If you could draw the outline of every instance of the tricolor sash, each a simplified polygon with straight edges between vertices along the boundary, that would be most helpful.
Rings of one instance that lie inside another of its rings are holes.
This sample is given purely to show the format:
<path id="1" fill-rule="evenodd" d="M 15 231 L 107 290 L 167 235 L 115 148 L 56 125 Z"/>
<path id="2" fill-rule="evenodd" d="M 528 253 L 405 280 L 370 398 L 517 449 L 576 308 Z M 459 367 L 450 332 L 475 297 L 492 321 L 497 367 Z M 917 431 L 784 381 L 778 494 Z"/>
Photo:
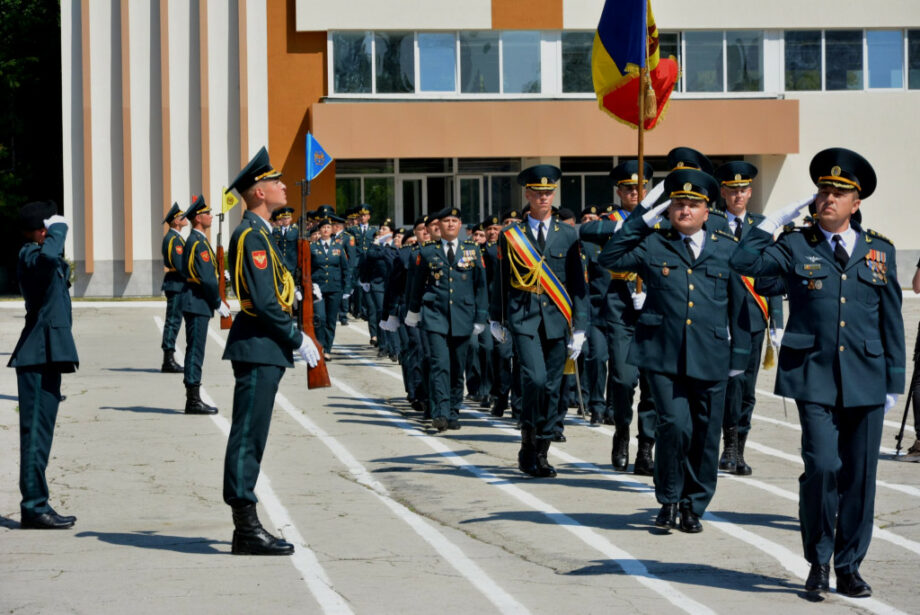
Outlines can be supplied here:
<path id="1" fill-rule="evenodd" d="M 743 283 L 760 309 L 766 322 L 769 322 L 769 314 L 768 305 L 766 299 L 755 291 L 754 286 L 754 278 L 745 276 L 742 276 Z"/>
<path id="2" fill-rule="evenodd" d="M 558 279 L 544 260 L 542 255 L 536 250 L 519 225 L 513 225 L 503 232 L 509 251 L 509 262 L 512 275 L 511 283 L 512 287 L 530 292 L 546 293 L 571 325 L 572 319 L 572 302 L 564 286 Z"/>

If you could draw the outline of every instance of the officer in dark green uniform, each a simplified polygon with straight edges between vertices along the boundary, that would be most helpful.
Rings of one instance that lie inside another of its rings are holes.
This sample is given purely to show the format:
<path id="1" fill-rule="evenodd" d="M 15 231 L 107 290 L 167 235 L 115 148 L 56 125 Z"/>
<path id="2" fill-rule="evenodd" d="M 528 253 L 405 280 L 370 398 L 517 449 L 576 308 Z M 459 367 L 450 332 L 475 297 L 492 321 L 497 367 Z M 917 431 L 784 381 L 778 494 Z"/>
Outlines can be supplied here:
<path id="1" fill-rule="evenodd" d="M 628 362 L 647 370 L 657 413 L 654 475 L 656 497 L 662 506 L 654 524 L 665 529 L 676 527 L 690 533 L 703 531 L 699 520 L 713 496 L 716 486 L 719 445 L 726 381 L 745 367 L 749 350 L 749 334 L 740 328 L 734 315 L 742 299 L 732 290 L 728 262 L 738 243 L 732 235 L 707 229 L 708 203 L 719 196 L 719 184 L 709 174 L 693 169 L 672 170 L 665 180 L 665 192 L 671 200 L 648 211 L 637 208 L 601 252 L 599 264 L 617 271 L 635 271 L 645 280 L 647 297 L 636 322 L 635 336 L 629 349 Z M 656 218 L 667 207 L 671 228 L 655 230 Z"/>
<path id="2" fill-rule="evenodd" d="M 167 306 L 161 345 L 164 354 L 161 372 L 168 373 L 182 373 L 184 368 L 175 361 L 175 341 L 182 322 L 182 313 L 179 298 L 184 286 L 185 278 L 181 272 L 185 242 L 180 233 L 181 229 L 187 225 L 187 220 L 181 216 L 183 212 L 175 202 L 164 219 L 164 223 L 169 225 L 169 229 L 163 239 L 161 250 L 166 271 L 161 289 L 166 295 Z"/>
<path id="3" fill-rule="evenodd" d="M 283 207 L 271 213 L 271 220 L 277 224 L 273 229 L 272 234 L 281 255 L 284 264 L 290 272 L 294 273 L 297 267 L 297 244 L 299 237 L 298 227 L 293 221 L 293 215 L 294 209 L 291 207 Z"/>
<path id="4" fill-rule="evenodd" d="M 351 280 L 356 279 L 357 261 L 357 252 L 355 239 L 350 233 L 345 230 L 346 219 L 341 218 L 337 218 L 333 220 L 333 234 L 334 238 L 341 242 L 345 251 L 348 262 L 349 270 L 349 276 Z M 339 318 L 339 324 L 344 325 L 348 324 L 347 313 L 352 290 L 343 294 L 340 307 Z"/>
<path id="5" fill-rule="evenodd" d="M 203 197 L 198 195 L 183 216 L 191 222 L 192 228 L 187 241 L 181 270 L 185 281 L 180 301 L 186 327 L 186 351 L 184 365 L 184 382 L 186 389 L 185 414 L 216 414 L 218 409 L 205 403 L 200 399 L 200 388 L 209 322 L 216 309 L 222 317 L 230 315 L 229 306 L 221 300 L 219 292 L 219 273 L 215 265 L 216 257 L 207 238 L 213 216 Z"/>
<path id="6" fill-rule="evenodd" d="M 369 205 L 362 204 L 354 208 L 355 218 L 355 225 L 346 229 L 349 233 L 355 237 L 356 243 L 357 260 L 356 267 L 360 270 L 368 250 L 372 244 L 378 230 L 376 226 L 369 224 L 371 213 Z M 356 286 L 353 297 L 355 298 L 353 315 L 367 319 L 371 345 L 376 346 L 378 341 L 377 334 L 377 322 L 372 322 L 368 317 L 368 303 L 370 299 L 360 286 Z"/>
<path id="7" fill-rule="evenodd" d="M 751 475 L 752 469 L 745 461 L 744 452 L 756 399 L 756 381 L 760 366 L 762 349 L 767 325 L 771 325 L 773 339 L 781 338 L 783 325 L 782 298 L 778 296 L 764 297 L 757 292 L 757 281 L 732 273 L 732 283 L 740 288 L 744 301 L 740 315 L 751 335 L 751 352 L 744 373 L 730 380 L 727 386 L 725 411 L 723 419 L 723 453 L 719 463 L 719 469 L 739 475 Z M 762 215 L 748 212 L 747 207 L 752 195 L 752 183 L 758 172 L 755 166 L 744 161 L 733 161 L 718 167 L 715 175 L 721 186 L 721 194 L 724 201 L 728 228 L 739 241 L 763 219 Z"/>
<path id="8" fill-rule="evenodd" d="M 393 235 L 394 227 L 391 219 L 385 219 L 378 228 L 376 236 L 366 252 L 358 273 L 359 284 L 365 293 L 369 327 L 373 324 L 370 336 L 378 338 L 378 358 L 389 357 L 394 361 L 396 360 L 396 346 L 393 332 L 378 329 L 383 307 L 383 300 L 386 281 L 396 255 L 396 250 L 393 246 Z"/>
<path id="9" fill-rule="evenodd" d="M 576 360 L 584 343 L 588 317 L 585 303 L 587 293 L 578 235 L 574 227 L 553 219 L 551 207 L 562 171 L 551 165 L 536 165 L 521 172 L 516 179 L 524 188 L 530 210 L 526 219 L 503 229 L 499 242 L 498 256 L 501 263 L 491 298 L 491 330 L 496 340 L 503 341 L 509 336 L 513 338 L 515 354 L 521 365 L 522 415 L 522 442 L 518 457 L 519 469 L 534 477 L 551 477 L 557 474 L 546 457 L 553 437 L 552 415 L 556 414 L 566 359 Z"/>
<path id="10" fill-rule="evenodd" d="M 321 239 L 310 244 L 311 256 L 311 279 L 314 285 L 319 287 L 323 307 L 322 320 L 316 328 L 317 338 L 327 358 L 333 346 L 342 297 L 350 292 L 351 282 L 347 258 L 343 244 L 332 236 L 332 222 L 341 218 L 322 217 L 317 223 Z M 317 301 L 316 292 L 313 301 Z"/>
<path id="11" fill-rule="evenodd" d="M 750 276 L 782 275 L 788 288 L 789 318 L 780 351 L 775 393 L 796 400 L 801 424 L 804 471 L 800 478 L 799 513 L 805 558 L 812 565 L 805 587 L 812 594 L 829 590 L 829 562 L 833 554 L 838 593 L 856 597 L 871 595 L 871 588 L 858 573 L 872 537 L 877 463 L 885 411 L 894 406 L 905 385 L 905 344 L 895 247 L 880 234 L 862 228 L 851 218 L 876 187 L 876 175 L 870 164 L 854 151 L 833 147 L 818 153 L 811 161 L 810 174 L 819 190 L 814 198 L 817 223 L 812 227 L 785 232 L 773 243 L 773 233 L 796 217 L 812 198 L 791 205 L 767 217 L 743 239 L 731 262 L 739 274 Z"/>
<path id="12" fill-rule="evenodd" d="M 24 204 L 19 211 L 19 224 L 27 239 L 18 256 L 17 275 L 26 310 L 25 325 L 8 364 L 16 370 L 18 392 L 20 435 L 20 455 L 21 527 L 25 529 L 65 529 L 74 526 L 77 517 L 60 515 L 48 504 L 49 492 L 45 474 L 51 447 L 59 403 L 62 374 L 77 371 L 79 361 L 71 331 L 72 323 L 69 274 L 71 269 L 63 257 L 68 221 L 57 213 L 57 206 L 52 200 Z"/>
<path id="13" fill-rule="evenodd" d="M 460 429 L 459 410 L 463 400 L 463 386 L 464 368 L 471 335 L 477 335 L 483 331 L 488 317 L 488 301 L 485 284 L 485 272 L 479 247 L 474 241 L 460 241 L 458 237 L 462 226 L 460 209 L 447 208 L 435 215 L 440 221 L 441 239 L 437 243 L 429 242 L 418 251 L 413 269 L 405 324 L 410 327 L 421 326 L 428 341 L 430 356 L 429 394 L 431 406 L 432 426 L 440 432 L 446 429 Z"/>
<path id="14" fill-rule="evenodd" d="M 317 365 L 320 355 L 313 341 L 298 330 L 292 316 L 295 293 L 294 279 L 283 264 L 271 238 L 270 212 L 287 203 L 286 187 L 280 179 L 281 174 L 272 167 L 264 146 L 241 171 L 228 188 L 239 192 L 246 206 L 243 218 L 231 237 L 229 248 L 229 261 L 234 289 L 242 308 L 234 321 L 229 333 L 223 359 L 231 361 L 235 378 L 232 424 L 227 444 L 224 468 L 223 499 L 232 509 L 234 525 L 232 548 L 234 554 L 286 555 L 293 553 L 294 546 L 266 532 L 259 521 L 254 491 L 268 434 L 275 395 L 285 368 L 293 367 L 292 352 L 296 350 L 310 367 Z"/>

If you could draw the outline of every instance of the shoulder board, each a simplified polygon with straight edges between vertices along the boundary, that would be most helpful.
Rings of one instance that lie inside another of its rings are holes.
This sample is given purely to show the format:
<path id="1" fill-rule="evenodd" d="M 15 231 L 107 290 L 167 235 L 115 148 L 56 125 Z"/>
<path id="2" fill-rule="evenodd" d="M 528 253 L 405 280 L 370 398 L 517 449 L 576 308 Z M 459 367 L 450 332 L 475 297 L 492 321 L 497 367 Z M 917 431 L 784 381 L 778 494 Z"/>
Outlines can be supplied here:
<path id="1" fill-rule="evenodd" d="M 421 249 L 421 245 L 417 243 L 416 243 L 409 246 L 412 251 L 417 251 Z"/>
<path id="2" fill-rule="evenodd" d="M 469 245 L 474 245 L 478 246 L 479 244 L 473 240 L 471 239 L 465 239 L 463 242 L 464 244 Z"/>
<path id="3" fill-rule="evenodd" d="M 726 232 L 722 230 L 715 230 L 713 233 L 714 238 L 717 235 L 731 240 L 735 242 L 740 241 L 733 234 Z"/>
<path id="4" fill-rule="evenodd" d="M 428 240 L 422 245 L 427 246 L 438 245 L 436 244 L 440 243 L 434 240 Z"/>
<path id="5" fill-rule="evenodd" d="M 709 211 L 710 215 L 717 215 L 727 219 L 727 216 L 724 211 L 711 207 L 710 206 Z"/>
<path id="6" fill-rule="evenodd" d="M 866 229 L 866 234 L 875 239 L 879 239 L 884 241 L 888 243 L 893 246 L 893 242 L 885 236 L 871 229 Z"/>

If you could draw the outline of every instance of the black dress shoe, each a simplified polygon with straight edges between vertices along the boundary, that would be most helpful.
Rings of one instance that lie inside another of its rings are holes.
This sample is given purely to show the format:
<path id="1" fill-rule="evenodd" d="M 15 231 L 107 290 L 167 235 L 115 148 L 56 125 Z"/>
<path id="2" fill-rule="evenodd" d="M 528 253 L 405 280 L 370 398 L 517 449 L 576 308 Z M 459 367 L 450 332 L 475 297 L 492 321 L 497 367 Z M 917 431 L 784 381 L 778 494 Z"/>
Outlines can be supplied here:
<path id="1" fill-rule="evenodd" d="M 703 531 L 703 528 L 699 520 L 699 517 L 688 508 L 682 508 L 680 512 L 680 520 L 678 528 L 681 531 L 687 533 L 698 533 Z"/>
<path id="2" fill-rule="evenodd" d="M 603 418 L 603 424 L 608 425 L 613 425 L 616 423 L 615 422 L 612 416 L 608 416 Z"/>
<path id="3" fill-rule="evenodd" d="M 200 397 L 199 386 L 186 386 L 187 397 L 184 412 L 191 415 L 210 415 L 218 413 L 218 409 L 203 402 Z"/>
<path id="4" fill-rule="evenodd" d="M 493 399 L 490 395 L 487 395 L 483 396 L 481 401 L 479 405 L 480 405 L 481 408 L 488 408 L 492 405 Z"/>
<path id="5" fill-rule="evenodd" d="M 274 536 L 264 529 L 258 519 L 255 504 L 245 506 L 232 508 L 233 519 L 235 528 L 232 539 L 232 553 L 239 555 L 291 555 L 294 551 L 294 545 Z"/>
<path id="6" fill-rule="evenodd" d="M 553 435 L 553 441 L 556 442 L 563 443 L 567 441 L 567 440 L 564 434 L 560 433 Z"/>
<path id="7" fill-rule="evenodd" d="M 626 471 L 628 463 L 629 435 L 618 430 L 614 432 L 611 455 L 611 461 L 613 469 L 619 471 Z"/>
<path id="8" fill-rule="evenodd" d="M 551 443 L 550 439 L 538 439 L 535 445 L 537 453 L 536 460 L 539 477 L 556 477 L 557 473 L 555 469 L 548 461 L 548 453 Z"/>
<path id="9" fill-rule="evenodd" d="M 829 590 L 829 564 L 812 564 L 807 578 L 805 584 L 805 591 L 811 594 L 816 594 L 827 593 Z"/>
<path id="10" fill-rule="evenodd" d="M 837 573 L 835 570 L 837 586 L 837 593 L 851 597 L 867 597 L 871 596 L 872 592 L 871 586 L 859 575 L 858 571 L 850 573 Z"/>
<path id="11" fill-rule="evenodd" d="M 590 417 L 590 425 L 597 425 L 599 421 L 600 420 L 598 415 L 594 413 L 592 413 Z"/>
<path id="12" fill-rule="evenodd" d="M 490 413 L 493 417 L 502 418 L 507 407 L 507 402 L 502 403 L 500 400 L 496 400 L 493 405 Z"/>
<path id="13" fill-rule="evenodd" d="M 654 476 L 654 463 L 652 455 L 652 443 L 648 441 L 644 441 L 640 440 L 639 447 L 634 465 L 634 474 L 645 476 Z"/>
<path id="14" fill-rule="evenodd" d="M 432 427 L 436 429 L 439 433 L 445 431 L 448 427 L 448 420 L 443 417 L 437 417 L 432 420 Z"/>
<path id="15" fill-rule="evenodd" d="M 34 516 L 23 516 L 21 522 L 21 529 L 69 529 L 75 524 L 76 516 L 63 516 L 58 514 L 52 510 L 52 511 Z"/>
<path id="16" fill-rule="evenodd" d="M 451 421 L 448 421 L 447 428 L 447 429 L 452 430 L 457 430 L 461 429 L 461 425 L 459 421 L 460 420 L 455 420 Z"/>
<path id="17" fill-rule="evenodd" d="M 676 503 L 671 504 L 663 504 L 656 518 L 655 523 L 656 527 L 668 529 L 675 528 L 677 525 L 677 521 L 678 507 Z"/>

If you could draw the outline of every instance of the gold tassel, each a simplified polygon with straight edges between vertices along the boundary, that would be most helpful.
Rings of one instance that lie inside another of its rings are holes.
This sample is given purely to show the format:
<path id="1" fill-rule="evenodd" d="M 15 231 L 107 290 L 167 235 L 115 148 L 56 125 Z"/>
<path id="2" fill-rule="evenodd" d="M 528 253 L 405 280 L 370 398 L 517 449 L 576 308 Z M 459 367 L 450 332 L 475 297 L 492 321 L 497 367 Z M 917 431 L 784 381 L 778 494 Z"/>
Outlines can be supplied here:
<path id="1" fill-rule="evenodd" d="M 764 370 L 768 370 L 774 367 L 776 363 L 775 356 L 775 351 L 772 343 L 768 343 L 763 362 L 762 367 Z"/>
<path id="2" fill-rule="evenodd" d="M 571 359 L 566 359 L 564 370 L 564 375 L 574 375 L 576 372 L 577 366 L 575 361 Z"/>
<path id="3" fill-rule="evenodd" d="M 654 118 L 657 113 L 657 105 L 656 94 L 649 81 L 647 79 L 646 84 L 647 86 L 645 98 L 645 102 L 644 117 L 647 119 Z"/>

